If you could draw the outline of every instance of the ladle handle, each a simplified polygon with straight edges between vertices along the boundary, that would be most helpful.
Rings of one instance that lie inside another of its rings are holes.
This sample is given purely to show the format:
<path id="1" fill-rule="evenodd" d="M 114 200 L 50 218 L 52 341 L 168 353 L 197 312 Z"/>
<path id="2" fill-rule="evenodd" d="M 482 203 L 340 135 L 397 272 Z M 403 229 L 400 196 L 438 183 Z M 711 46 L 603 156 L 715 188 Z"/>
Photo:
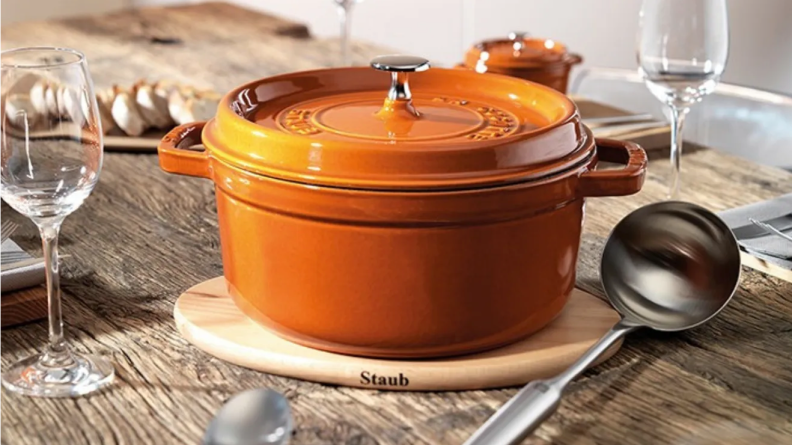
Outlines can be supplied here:
<path id="1" fill-rule="evenodd" d="M 520 443 L 556 411 L 560 403 L 563 391 L 572 380 L 595 361 L 606 351 L 625 335 L 638 327 L 620 321 L 571 366 L 563 373 L 551 379 L 531 381 L 490 418 L 464 445 L 512 445 Z"/>

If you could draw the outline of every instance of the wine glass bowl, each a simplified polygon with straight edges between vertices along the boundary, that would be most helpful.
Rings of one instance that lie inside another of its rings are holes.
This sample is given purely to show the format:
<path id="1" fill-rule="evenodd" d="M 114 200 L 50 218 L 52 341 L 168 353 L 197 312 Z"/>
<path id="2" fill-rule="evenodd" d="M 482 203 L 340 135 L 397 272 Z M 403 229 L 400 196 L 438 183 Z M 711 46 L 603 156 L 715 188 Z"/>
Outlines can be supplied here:
<path id="1" fill-rule="evenodd" d="M 63 217 L 75 210 L 90 193 L 98 179 L 102 158 L 101 129 L 90 103 L 91 98 L 81 86 L 89 81 L 77 68 L 82 62 L 82 55 L 73 51 L 44 48 L 9 50 L 3 53 L 2 102 L 3 125 L 2 162 L 2 175 L 3 197 L 12 208 L 31 218 Z"/>
<path id="2" fill-rule="evenodd" d="M 103 157 L 101 124 L 92 82 L 84 55 L 75 50 L 56 48 L 20 48 L 0 53 L 0 70 L 2 83 L 0 98 L 1 153 L 0 170 L 0 196 L 14 209 L 31 219 L 39 228 L 43 245 L 48 297 L 49 344 L 44 352 L 25 359 L 7 368 L 2 376 L 3 386 L 11 391 L 25 395 L 55 397 L 82 395 L 101 388 L 112 381 L 114 373 L 112 365 L 103 358 L 78 354 L 70 351 L 64 339 L 60 295 L 57 244 L 60 227 L 65 217 L 77 209 L 89 195 L 98 181 Z"/>
<path id="3" fill-rule="evenodd" d="M 680 64 L 668 70 L 659 70 L 652 74 L 642 68 L 641 73 L 649 90 L 654 96 L 667 105 L 682 109 L 687 108 L 699 102 L 706 96 L 713 92 L 720 80 L 720 74 L 714 71 L 704 72 Z"/>
<path id="4" fill-rule="evenodd" d="M 71 146 L 82 144 L 77 141 L 62 139 L 38 142 L 39 145 L 48 147 L 45 153 L 36 150 L 32 154 L 26 149 L 24 139 L 20 140 L 12 137 L 7 139 L 4 145 L 2 176 L 3 184 L 3 198 L 12 208 L 34 220 L 41 220 L 62 218 L 76 210 L 89 195 L 98 179 L 100 156 L 93 156 L 90 163 L 75 155 L 81 150 Z M 101 154 L 101 146 L 95 149 Z"/>
<path id="5" fill-rule="evenodd" d="M 678 199 L 680 180 L 680 163 L 684 118 L 692 106 L 714 91 L 726 67 L 729 50 L 729 36 L 726 0 L 643 0 L 639 17 L 639 30 L 637 55 L 639 70 L 650 92 L 668 107 L 672 126 L 671 149 L 672 174 L 669 191 L 669 198 Z"/>

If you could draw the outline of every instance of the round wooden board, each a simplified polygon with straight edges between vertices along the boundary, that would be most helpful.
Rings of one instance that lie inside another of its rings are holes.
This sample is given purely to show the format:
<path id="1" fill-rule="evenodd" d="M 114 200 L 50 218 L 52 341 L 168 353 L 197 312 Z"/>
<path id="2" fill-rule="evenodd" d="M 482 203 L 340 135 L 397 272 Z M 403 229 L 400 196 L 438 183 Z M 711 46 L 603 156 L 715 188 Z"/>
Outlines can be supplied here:
<path id="1" fill-rule="evenodd" d="M 194 286 L 179 297 L 174 310 L 176 325 L 182 336 L 195 346 L 224 361 L 264 372 L 316 382 L 374 389 L 419 391 L 483 389 L 521 385 L 535 379 L 548 377 L 563 371 L 619 320 L 618 314 L 603 301 L 578 289 L 574 291 L 563 313 L 549 326 L 525 340 L 502 348 L 478 354 L 433 360 L 398 360 L 374 359 L 341 355 L 308 348 L 286 341 L 243 315 L 228 296 L 224 278 L 218 277 Z M 619 349 L 621 342 L 609 350 L 600 361 L 607 359 Z"/>

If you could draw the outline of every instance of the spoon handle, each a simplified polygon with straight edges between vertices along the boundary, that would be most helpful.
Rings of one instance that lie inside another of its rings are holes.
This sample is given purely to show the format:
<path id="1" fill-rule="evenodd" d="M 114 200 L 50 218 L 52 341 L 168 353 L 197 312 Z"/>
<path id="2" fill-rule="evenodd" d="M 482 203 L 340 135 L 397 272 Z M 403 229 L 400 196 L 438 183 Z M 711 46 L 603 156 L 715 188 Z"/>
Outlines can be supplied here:
<path id="1" fill-rule="evenodd" d="M 560 403 L 563 391 L 571 381 L 588 367 L 617 341 L 625 335 L 638 327 L 620 321 L 571 366 L 561 374 L 548 380 L 538 380 L 530 382 L 490 418 L 464 445 L 511 445 L 518 444 L 523 440 L 556 411 Z"/>

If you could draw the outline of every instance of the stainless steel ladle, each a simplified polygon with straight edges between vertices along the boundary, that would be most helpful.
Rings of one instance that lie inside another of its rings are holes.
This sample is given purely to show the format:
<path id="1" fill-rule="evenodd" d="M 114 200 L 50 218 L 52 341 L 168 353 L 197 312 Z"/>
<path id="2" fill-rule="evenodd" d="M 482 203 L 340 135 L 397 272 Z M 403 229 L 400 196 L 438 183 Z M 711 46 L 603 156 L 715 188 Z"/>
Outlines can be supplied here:
<path id="1" fill-rule="evenodd" d="M 551 379 L 534 381 L 528 384 L 487 421 L 464 445 L 511 445 L 521 442 L 557 409 L 566 386 L 618 340 L 638 328 L 647 327 L 661 331 L 679 331 L 692 328 L 708 321 L 722 310 L 730 300 L 738 284 L 741 270 L 740 253 L 737 243 L 729 227 L 714 214 L 704 208 L 686 202 L 668 201 L 649 205 L 632 212 L 615 227 L 605 246 L 601 263 L 601 279 L 608 301 L 622 316 L 621 320 L 566 371 Z"/>

